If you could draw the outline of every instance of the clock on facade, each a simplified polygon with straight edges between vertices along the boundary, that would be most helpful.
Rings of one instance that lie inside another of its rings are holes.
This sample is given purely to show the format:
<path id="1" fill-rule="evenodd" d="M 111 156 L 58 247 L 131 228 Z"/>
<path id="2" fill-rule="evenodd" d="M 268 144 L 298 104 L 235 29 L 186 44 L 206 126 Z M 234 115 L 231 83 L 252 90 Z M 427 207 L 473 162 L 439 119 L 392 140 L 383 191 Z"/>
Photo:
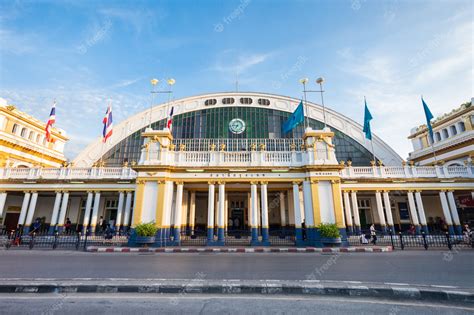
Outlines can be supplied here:
<path id="1" fill-rule="evenodd" d="M 244 132 L 246 127 L 245 123 L 242 119 L 238 118 L 233 118 L 229 123 L 229 130 L 234 134 L 240 134 Z"/>

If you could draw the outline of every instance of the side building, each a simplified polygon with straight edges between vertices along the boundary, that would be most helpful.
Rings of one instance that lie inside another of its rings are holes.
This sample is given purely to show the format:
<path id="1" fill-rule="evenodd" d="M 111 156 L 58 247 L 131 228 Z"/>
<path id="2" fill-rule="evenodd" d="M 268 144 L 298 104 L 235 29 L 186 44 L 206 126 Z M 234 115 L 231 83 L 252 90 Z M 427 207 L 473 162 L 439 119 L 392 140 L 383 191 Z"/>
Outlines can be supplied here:
<path id="1" fill-rule="evenodd" d="M 57 128 L 52 128 L 52 142 L 47 142 L 45 135 L 45 123 L 19 110 L 13 105 L 8 104 L 5 99 L 0 98 L 0 167 L 25 168 L 40 166 L 45 167 L 61 167 L 67 162 L 63 152 L 65 144 L 68 140 L 65 131 Z"/>
<path id="2" fill-rule="evenodd" d="M 413 151 L 409 153 L 408 160 L 416 165 L 424 166 L 425 165 L 433 165 L 437 162 L 442 164 L 451 165 L 463 165 L 468 162 L 471 163 L 474 158 L 474 107 L 471 102 L 467 102 L 455 109 L 435 119 L 432 123 L 434 136 L 433 143 L 429 137 L 428 130 L 426 124 L 420 126 L 412 129 L 408 139 L 412 141 Z"/>

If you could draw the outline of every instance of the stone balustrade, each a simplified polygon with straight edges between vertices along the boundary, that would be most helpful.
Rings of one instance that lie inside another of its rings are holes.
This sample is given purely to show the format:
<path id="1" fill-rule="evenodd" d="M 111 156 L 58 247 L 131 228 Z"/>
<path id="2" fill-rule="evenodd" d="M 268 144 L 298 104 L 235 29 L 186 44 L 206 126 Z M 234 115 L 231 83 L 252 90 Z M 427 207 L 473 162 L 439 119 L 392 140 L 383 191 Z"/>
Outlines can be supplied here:
<path id="1" fill-rule="evenodd" d="M 368 166 L 370 167 L 349 166 L 341 170 L 341 177 L 350 179 L 351 178 L 401 178 L 399 179 L 408 178 L 474 178 L 474 171 L 472 165 L 460 166 L 413 166 L 409 165 L 399 166 L 373 166 Z"/>
<path id="2" fill-rule="evenodd" d="M 166 152 L 170 162 L 164 161 L 169 165 L 187 167 L 221 166 L 234 167 L 267 166 L 276 167 L 301 167 L 305 165 L 322 163 L 326 160 L 315 160 L 311 162 L 308 156 L 308 152 L 269 152 L 265 151 L 245 152 Z M 128 167 L 101 167 L 79 168 L 72 167 L 52 168 L 0 168 L 0 180 L 112 180 L 134 180 L 138 174 L 132 169 Z M 462 166 L 412 166 L 408 165 L 402 166 L 374 166 L 369 167 L 347 166 L 339 172 L 343 179 L 372 178 L 395 178 L 399 179 L 414 178 L 474 178 L 474 170 L 472 165 Z"/>
<path id="3" fill-rule="evenodd" d="M 114 179 L 131 180 L 136 178 L 136 172 L 129 167 L 92 167 L 86 168 L 63 167 L 61 168 L 0 168 L 0 179 L 5 180 L 65 180 L 87 180 L 98 179 L 105 180 Z"/>

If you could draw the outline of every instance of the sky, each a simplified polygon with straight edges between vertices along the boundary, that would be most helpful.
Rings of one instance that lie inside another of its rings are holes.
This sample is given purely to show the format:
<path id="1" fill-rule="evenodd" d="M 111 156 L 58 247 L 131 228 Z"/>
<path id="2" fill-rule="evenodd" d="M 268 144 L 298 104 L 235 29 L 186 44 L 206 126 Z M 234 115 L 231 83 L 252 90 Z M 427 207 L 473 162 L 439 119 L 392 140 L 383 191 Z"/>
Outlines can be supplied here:
<path id="1" fill-rule="evenodd" d="M 103 118 L 108 101 L 112 101 L 115 124 L 150 107 L 150 78 L 175 78 L 173 99 L 211 92 L 233 91 L 238 77 L 239 90 L 272 93 L 301 98 L 302 90 L 299 79 L 305 77 L 310 79 L 309 88 L 316 89 L 315 78 L 325 77 L 325 105 L 362 124 L 365 95 L 373 117 L 371 129 L 405 159 L 412 148 L 407 137 L 413 127 L 423 124 L 424 116 L 420 99 L 421 94 L 435 116 L 448 112 L 472 98 L 473 92 L 473 1 L 453 0 L 439 1 L 405 0 L 334 0 L 330 1 L 290 0 L 261 0 L 101 1 L 0 1 L 0 96 L 24 111 L 46 122 L 53 100 L 57 100 L 56 127 L 66 130 L 70 140 L 66 147 L 66 156 L 71 160 L 92 141 L 101 135 Z M 320 97 L 316 93 L 308 95 L 309 100 L 320 104 Z M 167 101 L 158 97 L 157 103 Z"/>

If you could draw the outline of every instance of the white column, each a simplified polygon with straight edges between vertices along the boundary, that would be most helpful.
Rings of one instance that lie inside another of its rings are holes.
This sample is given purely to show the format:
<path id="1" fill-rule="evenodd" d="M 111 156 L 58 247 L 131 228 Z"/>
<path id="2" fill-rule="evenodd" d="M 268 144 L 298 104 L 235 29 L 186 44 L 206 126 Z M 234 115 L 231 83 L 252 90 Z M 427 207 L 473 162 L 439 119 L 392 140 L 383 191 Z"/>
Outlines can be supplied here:
<path id="1" fill-rule="evenodd" d="M 387 224 L 392 227 L 394 226 L 393 216 L 392 213 L 390 201 L 389 194 L 386 190 L 384 193 L 383 191 L 383 197 L 385 209 L 387 220 Z"/>
<path id="2" fill-rule="evenodd" d="M 130 224 L 131 210 L 132 192 L 128 191 L 126 194 L 125 208 L 123 225 L 124 227 L 128 227 Z"/>
<path id="3" fill-rule="evenodd" d="M 357 199 L 357 193 L 356 191 L 352 191 L 351 193 L 352 209 L 354 217 L 354 222 L 355 226 L 360 227 L 361 223 L 360 222 L 360 218 L 358 206 Z"/>
<path id="4" fill-rule="evenodd" d="M 7 193 L 5 192 L 1 192 L 0 195 L 0 217 L 3 217 L 4 208 L 7 196 Z"/>
<path id="5" fill-rule="evenodd" d="M 224 224 L 227 229 L 228 225 L 228 220 L 229 222 L 228 215 L 229 210 L 228 207 L 228 195 L 226 192 L 225 196 L 224 211 Z"/>
<path id="6" fill-rule="evenodd" d="M 36 192 L 32 192 L 32 193 L 29 206 L 28 209 L 28 213 L 26 219 L 25 226 L 31 226 L 31 225 L 33 221 L 36 205 L 38 197 L 38 193 Z"/>
<path id="7" fill-rule="evenodd" d="M 258 205 L 257 194 L 257 187 L 256 183 L 251 183 L 251 198 L 250 217 L 250 224 L 251 228 L 258 228 L 258 214 L 257 209 Z"/>
<path id="8" fill-rule="evenodd" d="M 382 228 L 382 229 L 386 229 L 386 222 L 384 213 L 383 208 L 381 193 L 380 191 L 376 191 L 375 197 L 376 195 L 376 201 L 377 213 L 379 218 L 379 222 Z"/>
<path id="9" fill-rule="evenodd" d="M 93 209 L 92 213 L 91 222 L 90 227 L 91 225 L 91 232 L 95 232 L 98 218 L 99 207 L 100 203 L 100 198 L 101 194 L 98 190 L 95 194 L 93 205 Z"/>
<path id="10" fill-rule="evenodd" d="M 303 192 L 304 212 L 305 222 L 306 228 L 313 228 L 314 226 L 313 210 L 312 197 L 311 187 L 310 182 L 305 180 L 304 182 L 303 180 Z"/>
<path id="11" fill-rule="evenodd" d="M 195 191 L 193 191 L 191 192 L 190 201 L 190 211 L 189 222 L 191 230 L 192 231 L 194 230 L 195 222 L 195 203 L 196 195 Z"/>
<path id="12" fill-rule="evenodd" d="M 268 211 L 268 201 L 267 184 L 263 182 L 262 181 L 261 188 L 261 203 L 262 223 L 262 228 L 269 228 Z"/>
<path id="13" fill-rule="evenodd" d="M 279 194 L 280 208 L 281 226 L 284 227 L 287 225 L 286 220 L 286 214 L 285 197 L 284 192 L 280 192 Z"/>
<path id="14" fill-rule="evenodd" d="M 58 226 L 63 226 L 65 221 L 68 203 L 69 196 L 69 192 L 65 191 L 63 194 L 61 205 L 60 212 L 58 220 Z"/>
<path id="15" fill-rule="evenodd" d="M 415 199 L 418 211 L 418 213 L 421 225 L 426 226 L 427 226 L 427 222 L 426 218 L 423 204 L 421 194 L 420 192 L 415 192 Z"/>
<path id="16" fill-rule="evenodd" d="M 294 182 L 293 185 L 293 196 L 294 212 L 295 228 L 301 228 L 302 221 L 301 218 L 301 212 L 299 196 L 300 198 L 299 189 L 298 183 Z"/>
<path id="17" fill-rule="evenodd" d="M 290 226 L 294 226 L 294 205 L 293 194 L 292 190 L 288 190 L 287 192 L 288 200 L 288 225 Z"/>
<path id="18" fill-rule="evenodd" d="M 115 224 L 116 228 L 119 229 L 122 220 L 122 216 L 124 205 L 125 194 L 124 191 L 120 191 L 119 193 L 119 197 L 117 211 L 117 216 Z"/>
<path id="19" fill-rule="evenodd" d="M 179 229 L 181 228 L 182 220 L 182 211 L 183 191 L 183 183 L 181 182 L 177 182 L 176 196 L 174 216 L 174 227 L 175 229 Z"/>
<path id="20" fill-rule="evenodd" d="M 19 218 L 18 223 L 20 225 L 24 225 L 28 209 L 29 202 L 31 195 L 31 193 L 29 192 L 24 192 L 24 196 L 22 204 Z"/>
<path id="21" fill-rule="evenodd" d="M 214 218 L 215 208 L 214 204 L 215 194 L 215 187 L 213 183 L 209 183 L 208 194 L 208 221 L 207 225 L 208 229 L 213 229 L 214 227 Z"/>
<path id="22" fill-rule="evenodd" d="M 85 233 L 85 229 L 89 226 L 89 223 L 91 211 L 93 199 L 93 193 L 92 191 L 88 191 L 87 194 L 86 204 L 84 217 L 83 224 L 83 229 Z"/>
<path id="23" fill-rule="evenodd" d="M 343 193 L 344 205 L 346 221 L 346 225 L 349 227 L 351 227 L 353 226 L 353 222 L 351 210 L 350 200 L 349 196 L 349 192 L 345 191 Z"/>
<path id="24" fill-rule="evenodd" d="M 187 190 L 183 190 L 182 211 L 181 225 L 184 229 L 187 227 L 188 223 L 188 200 L 188 192 Z"/>
<path id="25" fill-rule="evenodd" d="M 219 201 L 217 221 L 217 239 L 222 242 L 224 241 L 225 225 L 224 221 L 225 219 L 224 209 L 225 207 L 225 186 L 224 182 L 220 182 L 219 185 Z"/>
<path id="26" fill-rule="evenodd" d="M 260 196 L 257 191 L 257 198 L 256 196 L 257 204 L 257 223 L 258 227 L 260 227 L 262 226 L 261 217 L 261 200 Z"/>
<path id="27" fill-rule="evenodd" d="M 173 204 L 174 185 L 174 181 L 166 181 L 165 186 L 166 191 L 165 192 L 165 201 L 164 205 L 163 222 L 163 227 L 169 230 L 171 225 L 172 204 Z"/>
<path id="28" fill-rule="evenodd" d="M 54 202 L 53 209 L 50 226 L 53 227 L 58 223 L 58 216 L 61 202 L 62 194 L 60 191 L 56 191 L 55 201 Z M 53 231 L 52 228 L 51 231 Z"/>
<path id="29" fill-rule="evenodd" d="M 446 224 L 452 226 L 453 224 L 453 222 L 451 216 L 447 199 L 446 194 L 443 190 L 439 192 L 440 200 Z"/>
<path id="30" fill-rule="evenodd" d="M 448 191 L 447 194 L 447 196 L 448 202 L 454 225 L 458 226 L 462 226 L 461 225 L 457 209 L 453 193 L 452 191 Z"/>
<path id="31" fill-rule="evenodd" d="M 407 195 L 408 195 L 409 207 L 410 212 L 413 225 L 418 226 L 419 224 L 418 216 L 416 210 L 415 202 L 414 199 L 413 192 L 408 192 Z"/>
<path id="32" fill-rule="evenodd" d="M 225 184 L 222 182 L 220 182 L 219 185 L 219 190 L 218 207 L 218 211 L 217 224 L 218 228 L 224 228 L 224 223 L 225 217 L 224 213 L 225 203 Z"/>

